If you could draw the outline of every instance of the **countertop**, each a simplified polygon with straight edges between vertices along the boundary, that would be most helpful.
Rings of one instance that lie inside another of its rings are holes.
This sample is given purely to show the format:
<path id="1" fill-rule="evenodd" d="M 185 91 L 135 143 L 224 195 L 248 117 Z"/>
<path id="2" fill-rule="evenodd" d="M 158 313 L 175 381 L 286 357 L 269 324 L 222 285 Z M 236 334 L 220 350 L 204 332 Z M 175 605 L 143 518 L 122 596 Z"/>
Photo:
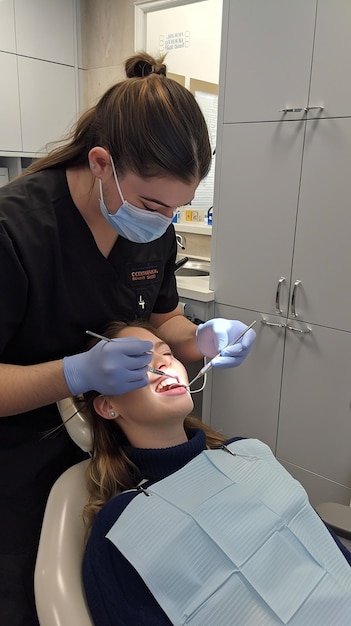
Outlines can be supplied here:
<path id="1" fill-rule="evenodd" d="M 197 222 L 199 223 L 193 222 L 179 222 L 174 224 L 174 228 L 176 232 L 198 234 L 210 236 L 212 235 L 212 226 L 206 225 L 205 223 Z"/>
<path id="2" fill-rule="evenodd" d="M 187 298 L 203 302 L 209 302 L 213 301 L 215 295 L 214 291 L 209 289 L 209 276 L 177 276 L 176 279 L 178 292 L 180 297 Z"/>

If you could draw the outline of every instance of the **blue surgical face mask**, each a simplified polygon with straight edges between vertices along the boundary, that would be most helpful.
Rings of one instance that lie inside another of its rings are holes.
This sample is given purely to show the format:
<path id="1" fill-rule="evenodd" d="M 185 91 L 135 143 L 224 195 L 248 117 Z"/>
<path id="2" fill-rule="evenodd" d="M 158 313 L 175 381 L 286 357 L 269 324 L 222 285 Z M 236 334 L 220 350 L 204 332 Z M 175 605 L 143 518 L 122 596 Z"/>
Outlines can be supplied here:
<path id="1" fill-rule="evenodd" d="M 99 178 L 100 204 L 100 210 L 112 227 L 122 236 L 128 240 L 137 243 L 147 243 L 155 240 L 161 237 L 166 231 L 168 227 L 172 222 L 173 216 L 169 218 L 156 211 L 152 212 L 136 207 L 124 199 L 119 183 L 112 158 L 110 156 L 114 176 L 118 191 L 123 203 L 115 214 L 110 214 L 104 202 L 101 180 Z"/>

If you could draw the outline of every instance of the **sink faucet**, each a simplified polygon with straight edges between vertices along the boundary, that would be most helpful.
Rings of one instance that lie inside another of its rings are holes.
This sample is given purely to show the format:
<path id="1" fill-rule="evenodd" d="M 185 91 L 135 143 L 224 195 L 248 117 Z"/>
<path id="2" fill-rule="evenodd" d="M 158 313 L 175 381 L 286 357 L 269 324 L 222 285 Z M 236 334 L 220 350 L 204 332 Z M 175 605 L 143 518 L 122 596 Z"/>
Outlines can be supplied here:
<path id="1" fill-rule="evenodd" d="M 177 245 L 183 250 L 187 249 L 186 248 L 186 240 L 185 236 L 182 235 L 178 233 L 177 232 L 176 237 Z"/>
<path id="2" fill-rule="evenodd" d="M 174 270 L 174 272 L 178 272 L 176 271 L 178 270 L 189 261 L 189 258 L 186 256 L 184 257 L 175 263 Z"/>

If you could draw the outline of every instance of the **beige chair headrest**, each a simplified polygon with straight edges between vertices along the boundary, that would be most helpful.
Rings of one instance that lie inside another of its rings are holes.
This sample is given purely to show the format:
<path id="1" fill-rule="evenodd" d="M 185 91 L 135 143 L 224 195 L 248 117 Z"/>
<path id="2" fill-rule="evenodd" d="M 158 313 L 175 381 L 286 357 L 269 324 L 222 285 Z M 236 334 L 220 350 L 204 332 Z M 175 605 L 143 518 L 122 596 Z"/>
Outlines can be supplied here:
<path id="1" fill-rule="evenodd" d="M 85 452 L 91 452 L 93 447 L 92 435 L 90 426 L 82 411 L 79 410 L 73 398 L 69 397 L 57 402 L 58 408 L 64 424 L 68 433 L 73 441 Z"/>

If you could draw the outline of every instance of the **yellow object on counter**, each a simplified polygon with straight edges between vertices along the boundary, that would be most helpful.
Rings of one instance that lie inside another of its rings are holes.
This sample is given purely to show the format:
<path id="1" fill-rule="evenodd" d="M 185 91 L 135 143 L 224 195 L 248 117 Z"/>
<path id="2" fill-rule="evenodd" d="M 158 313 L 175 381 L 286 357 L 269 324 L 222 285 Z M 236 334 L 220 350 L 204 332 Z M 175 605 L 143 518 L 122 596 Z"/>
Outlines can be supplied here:
<path id="1" fill-rule="evenodd" d="M 186 222 L 193 222 L 200 223 L 204 221 L 204 212 L 203 210 L 199 210 L 187 209 L 185 213 L 185 216 Z"/>

